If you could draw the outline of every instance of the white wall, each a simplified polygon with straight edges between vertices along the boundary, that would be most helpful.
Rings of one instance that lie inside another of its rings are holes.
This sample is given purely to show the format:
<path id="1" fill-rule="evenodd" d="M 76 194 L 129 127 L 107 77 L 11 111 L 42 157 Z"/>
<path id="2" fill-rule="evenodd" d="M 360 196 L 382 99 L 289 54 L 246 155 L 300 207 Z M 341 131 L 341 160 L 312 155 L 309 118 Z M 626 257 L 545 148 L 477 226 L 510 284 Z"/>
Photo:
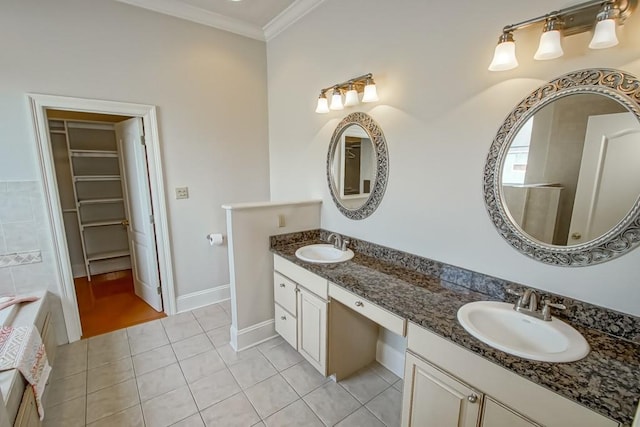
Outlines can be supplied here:
<path id="1" fill-rule="evenodd" d="M 210 246 L 204 236 L 211 232 L 222 232 L 225 228 L 225 215 L 220 206 L 223 202 L 269 199 L 268 170 L 266 72 L 265 43 L 112 1 L 62 0 L 50 1 L 22 0 L 3 2 L 0 15 L 0 51 L 0 181 L 26 181 L 39 180 L 34 138 L 26 93 L 31 92 L 158 105 L 159 124 L 177 296 L 181 296 L 229 283 L 227 250 Z M 174 187 L 188 186 L 190 199 L 176 201 Z"/>
<path id="2" fill-rule="evenodd" d="M 231 345 L 238 350 L 249 347 L 275 335 L 273 280 L 273 256 L 269 250 L 270 245 L 269 236 L 320 228 L 320 200 L 286 203 L 229 204 L 224 206 L 227 213 L 227 232 L 230 257 L 231 283 L 231 308 L 232 312 Z M 284 220 L 281 224 L 279 216 Z"/>
<path id="3" fill-rule="evenodd" d="M 566 295 L 640 316 L 638 278 L 640 249 L 603 265 L 581 268 L 562 268 L 545 265 L 520 254 L 501 238 L 488 218 L 482 195 L 482 175 L 488 149 L 502 121 L 516 103 L 542 83 L 569 71 L 589 67 L 619 68 L 640 76 L 640 12 L 636 12 L 619 32 L 620 45 L 610 50 L 594 51 L 588 49 L 589 33 L 564 39 L 565 57 L 552 61 L 540 62 L 532 60 L 541 28 L 516 32 L 520 67 L 509 72 L 491 73 L 486 70 L 502 27 L 564 6 L 562 2 L 547 0 L 532 2 L 504 0 L 449 2 L 402 1 L 328 0 L 268 44 L 270 163 L 272 200 L 315 197 L 322 198 L 322 227 L 462 267 Z M 325 177 L 326 153 L 333 130 L 344 115 L 359 110 L 371 114 L 384 130 L 389 147 L 390 171 L 388 189 L 378 210 L 366 220 L 352 221 L 342 216 L 330 200 Z M 313 113 L 319 89 L 370 71 L 375 75 L 381 102 L 322 115 Z"/>

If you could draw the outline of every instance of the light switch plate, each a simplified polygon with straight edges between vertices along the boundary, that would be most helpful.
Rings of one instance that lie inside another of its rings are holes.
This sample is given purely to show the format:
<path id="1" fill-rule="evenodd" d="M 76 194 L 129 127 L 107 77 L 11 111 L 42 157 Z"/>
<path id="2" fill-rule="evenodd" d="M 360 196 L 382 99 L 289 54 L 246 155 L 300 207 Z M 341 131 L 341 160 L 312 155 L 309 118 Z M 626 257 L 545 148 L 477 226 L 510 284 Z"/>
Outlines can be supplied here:
<path id="1" fill-rule="evenodd" d="M 284 228 L 286 225 L 285 217 L 283 214 L 279 214 L 278 217 L 278 227 L 280 228 Z"/>
<path id="2" fill-rule="evenodd" d="M 188 187 L 178 187 L 175 189 L 176 195 L 176 199 L 188 199 L 189 197 Z"/>

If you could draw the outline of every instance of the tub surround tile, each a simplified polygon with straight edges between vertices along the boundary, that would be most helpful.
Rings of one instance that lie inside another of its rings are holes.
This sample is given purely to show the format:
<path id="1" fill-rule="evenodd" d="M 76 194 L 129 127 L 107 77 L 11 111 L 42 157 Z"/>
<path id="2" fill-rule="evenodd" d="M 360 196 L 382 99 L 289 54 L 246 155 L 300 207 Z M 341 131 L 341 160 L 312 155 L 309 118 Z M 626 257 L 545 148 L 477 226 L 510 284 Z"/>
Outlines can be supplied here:
<path id="1" fill-rule="evenodd" d="M 640 398 L 640 318 L 635 317 L 560 296 L 541 292 L 542 297 L 565 303 L 569 309 L 555 314 L 571 324 L 583 334 L 593 349 L 585 359 L 569 364 L 556 364 L 531 361 L 512 356 L 488 346 L 468 334 L 457 321 L 457 310 L 465 303 L 482 300 L 497 300 L 514 302 L 517 298 L 505 292 L 507 288 L 524 289 L 522 285 L 463 269 L 357 239 L 349 238 L 355 254 L 353 260 L 338 264 L 326 265 L 304 263 L 293 255 L 298 247 L 323 241 L 330 233 L 325 230 L 314 230 L 271 237 L 271 251 L 276 254 L 368 300 L 517 374 L 623 424 L 631 424 Z M 376 415 L 377 405 L 368 409 Z M 398 385 L 384 392 L 398 391 Z"/>

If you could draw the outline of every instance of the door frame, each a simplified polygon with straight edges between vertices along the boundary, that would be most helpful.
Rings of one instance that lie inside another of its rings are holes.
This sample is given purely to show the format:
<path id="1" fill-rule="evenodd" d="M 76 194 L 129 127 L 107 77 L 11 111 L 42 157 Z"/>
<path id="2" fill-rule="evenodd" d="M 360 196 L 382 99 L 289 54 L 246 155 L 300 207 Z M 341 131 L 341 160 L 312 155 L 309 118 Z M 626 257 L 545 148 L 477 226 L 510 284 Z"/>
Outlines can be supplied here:
<path id="1" fill-rule="evenodd" d="M 40 177 L 42 181 L 46 207 L 52 232 L 52 237 L 54 248 L 54 266 L 69 342 L 78 341 L 81 337 L 81 325 L 74 284 L 55 172 L 53 155 L 49 137 L 46 110 L 53 109 L 95 113 L 121 115 L 142 118 L 147 149 L 148 170 L 154 220 L 154 227 L 164 312 L 168 315 L 176 314 L 176 300 L 174 282 L 174 273 L 170 243 L 160 144 L 157 120 L 156 106 L 150 105 L 50 95 L 33 93 L 27 95 L 32 115 L 37 149 Z"/>

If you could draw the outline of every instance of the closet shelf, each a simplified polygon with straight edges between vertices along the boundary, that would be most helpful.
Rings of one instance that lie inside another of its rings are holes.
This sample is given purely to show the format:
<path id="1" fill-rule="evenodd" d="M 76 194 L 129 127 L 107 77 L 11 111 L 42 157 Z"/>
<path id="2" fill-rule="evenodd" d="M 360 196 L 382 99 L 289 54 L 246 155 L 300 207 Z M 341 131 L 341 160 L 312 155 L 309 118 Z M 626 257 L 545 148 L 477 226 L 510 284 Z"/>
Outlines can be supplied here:
<path id="1" fill-rule="evenodd" d="M 89 199 L 77 201 L 79 206 L 93 204 L 111 203 L 124 202 L 123 198 L 107 198 L 103 199 Z"/>
<path id="2" fill-rule="evenodd" d="M 75 183 L 76 182 L 80 182 L 101 181 L 120 181 L 122 176 L 118 175 L 82 175 L 80 176 L 74 176 Z"/>
<path id="3" fill-rule="evenodd" d="M 124 220 L 124 218 L 122 219 L 107 220 L 86 222 L 81 224 L 82 228 L 86 228 L 97 227 L 106 226 L 121 225 Z"/>
<path id="4" fill-rule="evenodd" d="M 78 211 L 74 208 L 69 208 L 71 209 L 63 209 L 62 212 L 65 213 L 75 213 Z"/>
<path id="5" fill-rule="evenodd" d="M 52 129 L 51 128 L 50 133 L 55 134 L 65 134 L 65 136 L 67 132 L 64 130 Z"/>
<path id="6" fill-rule="evenodd" d="M 102 150 L 90 150 L 70 149 L 71 157 L 106 157 L 117 158 L 118 156 L 118 151 Z"/>
<path id="7" fill-rule="evenodd" d="M 109 259 L 122 257 L 129 256 L 130 254 L 129 250 L 123 250 L 117 251 L 106 252 L 91 254 L 87 254 L 87 261 L 89 262 Z"/>

